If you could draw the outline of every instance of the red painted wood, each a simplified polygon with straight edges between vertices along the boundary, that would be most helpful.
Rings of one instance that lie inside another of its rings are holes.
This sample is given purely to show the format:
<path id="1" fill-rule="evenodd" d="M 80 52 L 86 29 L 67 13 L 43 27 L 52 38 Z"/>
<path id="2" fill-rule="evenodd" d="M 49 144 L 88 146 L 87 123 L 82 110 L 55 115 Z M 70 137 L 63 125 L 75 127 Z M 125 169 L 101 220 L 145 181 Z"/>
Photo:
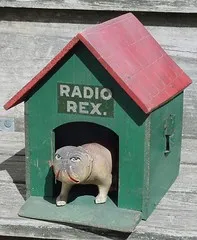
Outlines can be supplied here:
<path id="1" fill-rule="evenodd" d="M 79 40 L 84 44 L 124 90 L 138 105 L 145 113 L 148 113 L 160 106 L 184 90 L 191 82 L 191 80 L 171 58 L 167 54 L 145 28 L 131 13 L 129 13 L 92 27 L 79 34 L 31 81 L 11 99 L 4 105 L 5 109 L 9 109 L 25 99 L 25 97 L 29 92 L 56 64 Z"/>
<path id="2" fill-rule="evenodd" d="M 179 93 L 191 83 L 190 79 L 174 62 L 161 47 L 140 22 L 130 13 L 129 13 L 93 27 L 85 31 L 78 35 L 80 39 L 86 46 L 96 57 L 105 68 L 134 101 L 140 106 L 145 113 L 148 113 L 155 109 Z"/>

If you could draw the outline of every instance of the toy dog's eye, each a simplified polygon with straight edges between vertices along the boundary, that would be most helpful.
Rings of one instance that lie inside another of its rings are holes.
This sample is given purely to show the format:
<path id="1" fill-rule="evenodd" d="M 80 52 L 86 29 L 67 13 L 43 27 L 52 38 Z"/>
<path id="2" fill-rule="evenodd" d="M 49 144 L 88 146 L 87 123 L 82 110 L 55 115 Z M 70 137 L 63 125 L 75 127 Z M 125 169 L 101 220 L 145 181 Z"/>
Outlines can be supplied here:
<path id="1" fill-rule="evenodd" d="M 72 157 L 71 156 L 70 161 L 75 162 L 79 162 L 81 159 L 78 157 Z"/>
<path id="2" fill-rule="evenodd" d="M 56 154 L 55 157 L 56 160 L 61 160 L 62 157 L 58 154 Z"/>

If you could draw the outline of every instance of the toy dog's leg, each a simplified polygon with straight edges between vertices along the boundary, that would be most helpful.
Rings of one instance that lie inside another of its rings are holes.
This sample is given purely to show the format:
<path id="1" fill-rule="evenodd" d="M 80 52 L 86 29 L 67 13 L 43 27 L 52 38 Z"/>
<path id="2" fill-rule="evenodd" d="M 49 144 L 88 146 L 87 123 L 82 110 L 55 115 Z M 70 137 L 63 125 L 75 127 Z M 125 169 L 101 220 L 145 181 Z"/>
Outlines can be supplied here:
<path id="1" fill-rule="evenodd" d="M 72 186 L 72 185 L 65 183 L 62 182 L 62 185 L 60 194 L 57 198 L 56 201 L 56 205 L 59 206 L 63 206 L 67 203 L 68 195 L 69 192 Z"/>
<path id="2" fill-rule="evenodd" d="M 98 204 L 105 203 L 107 199 L 107 197 L 112 181 L 112 176 L 110 173 L 110 177 L 102 182 L 102 183 L 97 185 L 98 187 L 99 193 L 96 197 L 95 199 L 95 203 Z"/>

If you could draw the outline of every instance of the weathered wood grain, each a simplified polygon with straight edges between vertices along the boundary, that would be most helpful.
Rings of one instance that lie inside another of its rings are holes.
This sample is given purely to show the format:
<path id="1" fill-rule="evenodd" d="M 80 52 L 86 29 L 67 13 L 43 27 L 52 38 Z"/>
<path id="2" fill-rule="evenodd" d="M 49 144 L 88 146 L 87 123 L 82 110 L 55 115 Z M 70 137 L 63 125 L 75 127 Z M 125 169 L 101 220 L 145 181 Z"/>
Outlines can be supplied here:
<path id="1" fill-rule="evenodd" d="M 182 142 L 181 160 L 181 163 L 188 164 L 193 164 L 197 165 L 197 140 L 195 139 L 183 139 Z"/>
<path id="2" fill-rule="evenodd" d="M 112 239 L 111 237 L 107 237 L 97 234 L 71 227 L 61 224 L 50 223 L 42 221 L 43 222 L 39 221 L 27 219 L 23 219 L 18 217 L 19 218 L 8 218 L 0 219 L 0 235 L 6 236 L 23 237 L 29 237 L 35 239 L 39 238 L 40 239 L 63 239 L 61 240 L 70 239 L 76 240 L 81 239 L 89 239 L 102 240 Z M 117 238 L 112 238 L 115 239 L 119 239 Z"/>
<path id="3" fill-rule="evenodd" d="M 39 238 L 40 239 L 76 239 L 74 240 L 83 239 L 92 239 L 101 239 L 106 240 L 112 238 L 105 237 L 101 235 L 99 235 L 86 231 L 81 230 L 76 228 L 69 227 L 69 226 L 46 222 L 42 221 L 43 222 L 29 219 L 25 219 L 17 217 L 15 218 L 0 218 L 0 235 L 3 236 L 9 236 L 17 237 L 23 237 L 27 238 L 27 237 L 35 239 Z"/>
<path id="4" fill-rule="evenodd" d="M 13 180 L 11 176 L 8 172 L 7 170 L 1 170 L 0 173 L 0 181 L 2 182 L 13 183 Z"/>
<path id="5" fill-rule="evenodd" d="M 0 55 L 3 59 L 0 63 L 1 72 L 0 77 L 1 84 L 0 87 L 0 115 L 5 116 L 14 117 L 16 120 L 16 130 L 19 130 L 23 124 L 23 103 L 6 112 L 2 107 L 4 103 L 22 87 L 58 53 L 65 45 L 77 32 L 81 31 L 91 25 L 83 24 L 61 23 L 18 22 L 12 21 L 2 21 L 0 24 Z M 197 138 L 197 101 L 196 97 L 197 89 L 197 74 L 196 61 L 197 45 L 195 40 L 197 39 L 197 28 L 171 27 L 147 26 L 147 28 L 164 48 L 184 71 L 192 78 L 193 84 L 185 91 L 184 106 L 184 121 L 183 136 Z"/>
<path id="6" fill-rule="evenodd" d="M 67 23 L 80 24 L 78 25 L 85 24 L 97 24 L 119 16 L 127 12 L 125 11 L 93 11 L 85 10 L 57 9 L 31 8 L 31 10 L 28 8 L 0 8 L 0 20 L 3 21 L 33 22 L 48 23 L 50 22 L 55 23 Z M 195 14 L 175 13 L 144 12 L 134 11 L 131 12 L 145 25 L 148 26 L 165 26 L 188 27 L 186 28 L 193 27 L 197 27 L 196 17 Z"/>
<path id="7" fill-rule="evenodd" d="M 144 236 L 153 235 L 157 235 L 157 239 L 169 239 L 170 236 L 173 236 L 174 239 L 189 239 L 193 237 L 196 237 L 193 239 L 196 239 L 197 233 L 197 212 L 195 211 L 190 211 L 186 209 L 182 209 L 181 207 L 177 210 L 164 210 L 156 209 L 147 221 L 141 221 L 139 225 L 138 225 L 136 229 L 135 234 L 131 234 L 129 239 L 133 239 L 131 238 L 134 237 L 141 235 L 146 235 Z M 153 239 L 155 238 L 150 238 Z"/>
<path id="8" fill-rule="evenodd" d="M 17 143 L 13 144 L 13 146 L 11 149 L 10 146 L 7 145 L 7 143 L 1 143 L 0 146 L 0 151 L 6 155 L 7 153 L 7 155 L 10 154 L 15 154 L 20 155 L 24 154 L 24 143 Z"/>
<path id="9" fill-rule="evenodd" d="M 181 209 L 187 211 L 193 211 L 197 212 L 197 193 L 179 192 L 169 190 L 161 201 L 157 207 L 157 209 L 161 209 L 163 210 L 167 209 L 168 210 L 175 210 L 179 211 Z"/>
<path id="10" fill-rule="evenodd" d="M 178 175 L 177 179 L 170 189 L 170 191 L 183 192 L 193 193 L 197 193 L 197 165 L 184 165 L 186 164 L 182 165 L 181 164 L 179 176 Z"/>
<path id="11" fill-rule="evenodd" d="M 11 158 L 7 160 L 0 164 L 0 172 L 3 171 L 5 171 L 4 176 L 3 178 L 0 174 L 0 181 L 4 182 L 5 181 L 10 181 L 16 183 L 25 183 L 25 162 L 19 162 L 13 161 L 13 157 L 11 157 Z"/>
<path id="12" fill-rule="evenodd" d="M 0 218 L 5 218 L 3 217 L 10 218 L 16 218 L 18 215 L 18 209 L 23 205 L 24 201 L 24 200 L 14 183 L 2 182 L 1 181 L 0 188 L 1 196 L 4 195 L 2 196 L 4 197 L 0 197 Z"/>
<path id="13" fill-rule="evenodd" d="M 0 154 L 0 167 L 2 163 L 3 164 L 5 163 L 3 162 L 10 160 L 8 159 L 13 158 L 14 161 L 18 163 L 19 162 L 25 162 L 25 159 L 24 150 L 22 155 L 17 155 L 18 153 L 15 155 L 10 154 L 12 155 L 7 154 L 9 155 Z"/>
<path id="14" fill-rule="evenodd" d="M 20 142 L 24 143 L 25 136 L 23 132 L 13 132 L 15 133 L 9 132 L 0 132 L 0 146 L 3 143 L 7 142 L 9 146 L 12 146 L 12 143 L 16 143 L 18 142 L 22 143 Z M 2 153 L 1 151 L 0 153 Z"/>
<path id="15" fill-rule="evenodd" d="M 3 162 L 3 158 L 5 160 L 13 156 L 14 155 L 20 156 L 24 156 L 25 152 L 25 139 L 24 132 L 0 132 L 0 163 Z"/>
<path id="16" fill-rule="evenodd" d="M 42 1 L 34 0 L 25 0 L 27 1 L 15 0 L 10 1 L 6 0 L 1 0 L 0 5 L 2 7 L 6 7 L 35 8 L 58 9 L 64 9 L 97 10 L 126 11 L 143 11 L 148 12 L 146 11 L 165 12 L 180 12 L 197 13 L 197 4 L 195 0 L 189 0 L 191 1 L 185 0 L 159 0 L 161 1 L 153 0 L 134 0 L 130 1 L 126 0 L 109 0 L 101 1 L 103 0 L 98 1 L 86 0 L 71 0 L 73 1 L 65 0 L 58 1 L 52 0 L 53 1 L 47 0 Z"/>

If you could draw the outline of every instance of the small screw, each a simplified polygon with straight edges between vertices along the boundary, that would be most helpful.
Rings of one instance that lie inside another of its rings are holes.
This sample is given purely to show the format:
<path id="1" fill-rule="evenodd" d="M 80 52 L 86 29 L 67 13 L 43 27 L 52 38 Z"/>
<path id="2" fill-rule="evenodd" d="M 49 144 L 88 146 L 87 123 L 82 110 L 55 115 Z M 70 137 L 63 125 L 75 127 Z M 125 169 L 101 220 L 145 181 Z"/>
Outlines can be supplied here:
<path id="1" fill-rule="evenodd" d="M 4 125 L 6 128 L 10 128 L 12 124 L 10 120 L 6 120 L 4 121 Z"/>

